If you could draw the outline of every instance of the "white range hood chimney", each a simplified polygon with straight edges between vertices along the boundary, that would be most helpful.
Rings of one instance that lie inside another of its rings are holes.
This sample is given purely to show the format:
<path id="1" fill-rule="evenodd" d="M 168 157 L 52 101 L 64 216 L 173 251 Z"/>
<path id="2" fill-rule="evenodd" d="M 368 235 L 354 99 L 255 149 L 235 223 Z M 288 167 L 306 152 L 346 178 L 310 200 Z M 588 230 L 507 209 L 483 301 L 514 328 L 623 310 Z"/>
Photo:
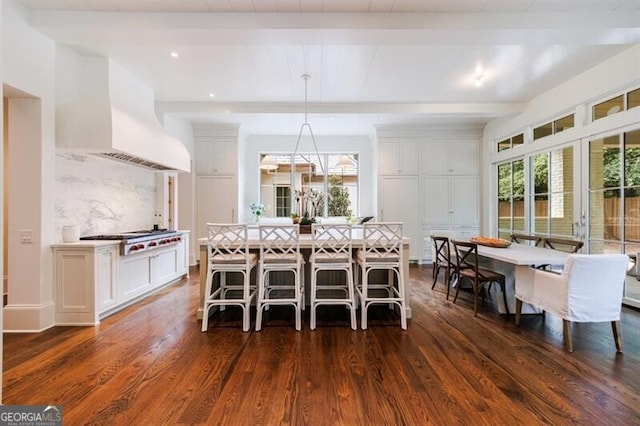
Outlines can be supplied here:
<path id="1" fill-rule="evenodd" d="M 64 58 L 57 58 L 61 61 L 66 61 L 64 67 L 57 69 L 56 147 L 73 151 L 94 154 L 156 170 L 167 170 L 190 171 L 190 155 L 185 146 L 162 127 L 155 114 L 153 90 L 107 57 L 85 57 L 74 55 L 63 54 Z"/>

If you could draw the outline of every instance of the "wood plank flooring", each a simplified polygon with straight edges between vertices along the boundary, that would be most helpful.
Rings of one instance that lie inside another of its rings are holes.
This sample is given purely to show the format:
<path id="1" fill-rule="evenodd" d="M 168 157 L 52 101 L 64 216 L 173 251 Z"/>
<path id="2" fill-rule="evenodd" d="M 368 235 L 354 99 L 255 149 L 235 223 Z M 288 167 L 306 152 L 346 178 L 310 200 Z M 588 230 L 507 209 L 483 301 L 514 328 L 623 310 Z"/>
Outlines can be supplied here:
<path id="1" fill-rule="evenodd" d="M 198 295 L 197 274 L 105 320 L 98 327 L 57 327 L 39 334 L 4 334 L 4 404 L 62 404 L 64 425 L 105 424 L 116 425 L 205 424 L 254 425 L 435 425 L 452 424 L 523 425 L 542 424 L 621 425 L 640 424 L 640 312 L 624 307 L 622 320 L 624 355 L 616 353 L 609 323 L 574 325 L 574 354 L 563 351 L 561 320 L 550 315 L 526 315 L 520 327 L 514 325 L 514 317 L 497 314 L 494 307 L 481 303 L 479 317 L 473 318 L 471 295 L 462 293 L 456 305 L 446 301 L 442 283 L 431 290 L 431 267 L 411 265 L 413 317 L 406 332 L 401 330 L 398 317 L 383 306 L 372 310 L 369 330 L 351 331 L 344 307 L 326 307 L 319 310 L 318 327 L 313 333 L 308 327 L 308 315 L 301 332 L 295 332 L 293 312 L 286 308 L 270 310 L 261 332 L 242 333 L 240 310 L 232 308 L 212 316 L 208 333 L 202 333 L 195 317 Z"/>

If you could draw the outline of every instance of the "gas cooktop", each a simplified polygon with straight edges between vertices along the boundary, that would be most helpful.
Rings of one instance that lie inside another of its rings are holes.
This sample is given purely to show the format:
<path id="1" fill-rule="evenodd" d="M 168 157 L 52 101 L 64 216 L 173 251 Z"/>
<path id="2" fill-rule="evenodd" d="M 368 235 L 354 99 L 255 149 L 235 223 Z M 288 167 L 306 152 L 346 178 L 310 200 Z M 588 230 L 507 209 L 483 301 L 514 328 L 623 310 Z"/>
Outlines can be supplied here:
<path id="1" fill-rule="evenodd" d="M 106 234 L 96 235 L 81 237 L 80 240 L 125 240 L 134 238 L 138 238 L 158 236 L 175 233 L 177 231 L 165 229 L 152 229 L 150 230 L 144 230 L 134 231 L 117 234 Z"/>

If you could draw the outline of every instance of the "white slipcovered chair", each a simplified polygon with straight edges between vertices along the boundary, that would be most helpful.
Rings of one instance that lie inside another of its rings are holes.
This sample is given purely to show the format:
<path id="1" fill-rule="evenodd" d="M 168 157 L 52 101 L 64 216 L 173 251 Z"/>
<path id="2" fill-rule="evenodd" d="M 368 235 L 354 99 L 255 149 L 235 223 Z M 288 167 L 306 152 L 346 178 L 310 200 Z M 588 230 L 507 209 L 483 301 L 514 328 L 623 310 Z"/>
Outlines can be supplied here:
<path id="1" fill-rule="evenodd" d="M 570 329 L 570 322 L 611 322 L 616 349 L 622 352 L 622 338 L 620 326 L 620 320 L 624 280 L 629 258 L 622 254 L 570 254 L 562 273 L 558 274 L 553 272 L 532 268 L 515 281 L 516 311 L 516 324 L 520 323 L 521 311 L 523 302 L 534 305 L 563 319 L 563 333 L 565 349 L 572 353 L 573 347 Z"/>

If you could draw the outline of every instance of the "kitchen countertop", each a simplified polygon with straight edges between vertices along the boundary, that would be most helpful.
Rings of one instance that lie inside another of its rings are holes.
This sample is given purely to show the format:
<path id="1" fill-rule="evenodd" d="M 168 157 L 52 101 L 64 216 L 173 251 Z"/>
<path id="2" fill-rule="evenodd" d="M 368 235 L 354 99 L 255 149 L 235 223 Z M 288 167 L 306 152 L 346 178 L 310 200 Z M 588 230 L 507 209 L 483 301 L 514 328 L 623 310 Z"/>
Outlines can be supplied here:
<path id="1" fill-rule="evenodd" d="M 58 242 L 58 243 L 51 244 L 51 248 L 94 248 L 107 246 L 114 245 L 120 245 L 121 240 L 80 240 L 80 241 L 69 243 Z M 177 233 L 185 234 L 191 231 L 180 230 L 176 230 Z"/>

